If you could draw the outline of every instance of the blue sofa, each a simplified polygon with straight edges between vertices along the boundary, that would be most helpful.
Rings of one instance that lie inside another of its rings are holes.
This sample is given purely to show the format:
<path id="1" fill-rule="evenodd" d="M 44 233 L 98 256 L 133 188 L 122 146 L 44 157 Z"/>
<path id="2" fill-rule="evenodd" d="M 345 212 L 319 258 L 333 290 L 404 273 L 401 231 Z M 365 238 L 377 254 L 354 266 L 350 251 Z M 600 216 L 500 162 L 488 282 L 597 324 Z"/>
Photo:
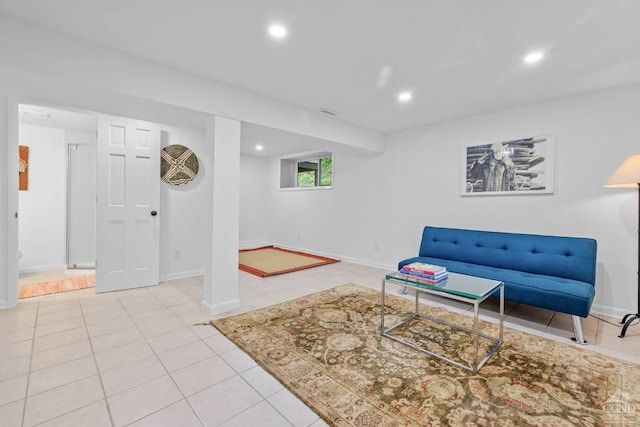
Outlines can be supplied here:
<path id="1" fill-rule="evenodd" d="M 424 229 L 418 257 L 407 259 L 400 262 L 398 268 L 413 262 L 422 262 L 445 266 L 448 271 L 496 280 L 504 281 L 505 299 L 572 315 L 575 339 L 578 343 L 585 344 L 581 324 L 581 317 L 588 317 L 595 293 L 595 279 L 597 243 L 594 239 L 470 230 L 426 226 Z"/>

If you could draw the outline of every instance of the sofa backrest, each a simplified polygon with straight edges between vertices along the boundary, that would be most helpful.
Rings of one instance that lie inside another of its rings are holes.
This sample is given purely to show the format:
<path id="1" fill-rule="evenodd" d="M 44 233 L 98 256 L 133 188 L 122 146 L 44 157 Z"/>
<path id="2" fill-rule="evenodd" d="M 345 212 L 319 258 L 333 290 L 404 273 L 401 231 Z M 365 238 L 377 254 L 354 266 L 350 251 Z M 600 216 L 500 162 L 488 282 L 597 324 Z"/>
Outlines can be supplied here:
<path id="1" fill-rule="evenodd" d="M 428 226 L 424 228 L 419 256 L 438 258 L 481 265 L 565 278 L 595 284 L 597 242 L 593 239 L 585 238 L 538 235 L 446 228 Z"/>

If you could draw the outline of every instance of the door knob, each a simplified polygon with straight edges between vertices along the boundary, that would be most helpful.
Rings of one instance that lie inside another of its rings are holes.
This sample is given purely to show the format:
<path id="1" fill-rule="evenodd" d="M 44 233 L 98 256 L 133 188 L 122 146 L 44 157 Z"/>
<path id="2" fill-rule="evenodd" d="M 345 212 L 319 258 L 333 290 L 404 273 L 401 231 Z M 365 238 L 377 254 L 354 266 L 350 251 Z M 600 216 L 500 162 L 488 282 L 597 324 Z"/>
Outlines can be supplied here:
<path id="1" fill-rule="evenodd" d="M 153 210 L 152 212 L 151 210 L 151 216 L 155 216 L 157 215 L 157 211 Z"/>

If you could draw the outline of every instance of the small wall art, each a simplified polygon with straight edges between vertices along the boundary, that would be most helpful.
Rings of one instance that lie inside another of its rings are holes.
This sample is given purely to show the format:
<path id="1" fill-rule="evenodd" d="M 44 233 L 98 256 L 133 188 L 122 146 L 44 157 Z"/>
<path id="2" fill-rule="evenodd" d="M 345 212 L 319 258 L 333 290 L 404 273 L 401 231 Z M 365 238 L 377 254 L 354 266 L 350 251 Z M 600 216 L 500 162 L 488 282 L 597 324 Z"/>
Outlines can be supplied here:
<path id="1" fill-rule="evenodd" d="M 19 175 L 19 191 L 27 191 L 28 189 L 29 160 L 29 147 L 20 145 L 19 148 L 19 163 L 18 167 Z"/>
<path id="2" fill-rule="evenodd" d="M 555 151 L 554 134 L 544 134 L 525 138 L 491 142 L 463 147 L 462 154 L 461 196 L 553 193 L 554 189 Z"/>
<path id="3" fill-rule="evenodd" d="M 173 185 L 183 185 L 189 183 L 196 177 L 199 167 L 199 162 L 195 154 L 187 147 L 180 145 L 170 145 L 161 149 L 161 177 L 163 181 Z"/>

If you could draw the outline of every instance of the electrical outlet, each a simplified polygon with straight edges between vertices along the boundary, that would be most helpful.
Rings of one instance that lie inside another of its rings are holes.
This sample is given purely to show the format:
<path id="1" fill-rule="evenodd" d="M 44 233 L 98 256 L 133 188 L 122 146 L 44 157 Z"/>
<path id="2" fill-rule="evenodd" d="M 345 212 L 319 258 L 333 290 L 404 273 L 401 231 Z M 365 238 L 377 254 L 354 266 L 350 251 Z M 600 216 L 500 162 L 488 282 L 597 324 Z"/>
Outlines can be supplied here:
<path id="1" fill-rule="evenodd" d="M 297 239 L 301 239 L 301 233 L 297 233 Z"/>
<path id="2" fill-rule="evenodd" d="M 374 251 L 378 251 L 379 250 L 379 246 L 378 242 L 375 242 L 373 246 Z"/>
<path id="3" fill-rule="evenodd" d="M 181 253 L 181 249 L 174 249 L 174 259 L 181 259 L 182 254 Z"/>

